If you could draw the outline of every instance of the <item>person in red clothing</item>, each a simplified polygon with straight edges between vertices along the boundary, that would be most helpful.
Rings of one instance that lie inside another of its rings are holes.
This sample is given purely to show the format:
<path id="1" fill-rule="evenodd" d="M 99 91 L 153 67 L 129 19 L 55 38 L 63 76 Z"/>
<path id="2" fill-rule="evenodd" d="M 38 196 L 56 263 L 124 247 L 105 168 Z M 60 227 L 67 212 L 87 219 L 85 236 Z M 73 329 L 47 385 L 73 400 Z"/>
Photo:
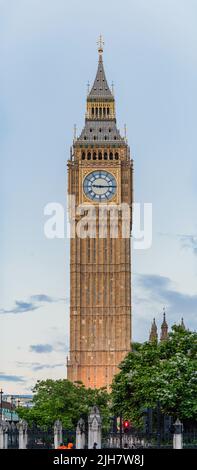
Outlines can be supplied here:
<path id="1" fill-rule="evenodd" d="M 68 449 L 67 445 L 66 447 L 62 442 L 58 447 L 57 449 Z"/>
<path id="2" fill-rule="evenodd" d="M 70 444 L 69 442 L 67 447 L 68 449 L 72 449 L 73 447 L 73 443 L 70 442 Z"/>

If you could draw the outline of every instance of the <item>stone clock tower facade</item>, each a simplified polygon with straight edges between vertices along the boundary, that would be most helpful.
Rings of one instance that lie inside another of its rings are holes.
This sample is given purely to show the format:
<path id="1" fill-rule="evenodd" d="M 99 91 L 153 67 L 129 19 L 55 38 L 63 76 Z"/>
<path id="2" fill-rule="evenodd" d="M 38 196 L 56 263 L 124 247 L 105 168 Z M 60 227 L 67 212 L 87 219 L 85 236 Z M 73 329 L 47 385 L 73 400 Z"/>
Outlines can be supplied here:
<path id="1" fill-rule="evenodd" d="M 131 221 L 129 225 L 129 236 L 125 237 L 122 233 L 123 218 L 120 212 L 118 218 L 118 232 L 115 237 L 111 236 L 109 213 L 107 217 L 105 237 L 99 231 L 99 211 L 102 207 L 119 205 L 123 203 L 128 204 L 130 220 L 132 207 L 132 162 L 126 138 L 121 136 L 116 125 L 115 100 L 106 80 L 103 63 L 103 44 L 100 39 L 98 52 L 99 56 L 98 67 L 95 80 L 91 89 L 88 93 L 85 125 L 79 137 L 75 137 L 68 166 L 68 193 L 75 197 L 75 208 L 82 204 L 88 209 L 94 207 L 96 215 L 95 229 L 93 233 L 84 238 L 76 234 L 70 241 L 70 353 L 67 365 L 67 376 L 70 381 L 82 381 L 86 387 L 97 388 L 105 386 L 109 389 L 114 376 L 118 371 L 118 366 L 131 348 L 131 262 L 130 237 Z M 81 215 L 74 215 L 74 229 L 80 221 Z"/>

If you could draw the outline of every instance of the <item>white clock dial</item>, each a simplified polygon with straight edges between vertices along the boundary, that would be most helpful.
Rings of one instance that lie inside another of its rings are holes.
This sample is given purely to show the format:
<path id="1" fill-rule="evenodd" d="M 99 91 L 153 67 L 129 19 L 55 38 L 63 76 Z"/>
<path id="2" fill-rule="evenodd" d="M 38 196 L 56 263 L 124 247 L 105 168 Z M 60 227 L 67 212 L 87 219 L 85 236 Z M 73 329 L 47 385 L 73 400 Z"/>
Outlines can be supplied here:
<path id="1" fill-rule="evenodd" d="M 110 173 L 106 171 L 102 170 L 95 170 L 89 174 L 84 178 L 83 187 L 84 192 L 86 196 L 90 199 L 94 201 L 102 202 L 106 201 L 111 200 L 116 193 L 117 185 L 115 177 Z"/>

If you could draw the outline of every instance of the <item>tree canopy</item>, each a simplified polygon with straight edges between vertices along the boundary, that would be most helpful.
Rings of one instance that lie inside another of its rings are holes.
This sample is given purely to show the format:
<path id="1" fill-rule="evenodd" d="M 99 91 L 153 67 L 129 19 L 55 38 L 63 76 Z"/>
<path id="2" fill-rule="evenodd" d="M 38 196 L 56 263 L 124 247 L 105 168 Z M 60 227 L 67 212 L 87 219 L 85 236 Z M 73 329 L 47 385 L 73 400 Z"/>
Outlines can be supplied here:
<path id="1" fill-rule="evenodd" d="M 49 379 L 45 381 L 38 381 L 33 390 L 34 394 L 33 399 L 33 407 L 28 409 L 20 407 L 18 411 L 20 418 L 27 420 L 29 425 L 34 424 L 44 427 L 45 426 L 52 426 L 58 418 L 62 423 L 64 428 L 74 430 L 76 427 L 77 422 L 81 416 L 87 416 L 92 406 L 96 404 L 99 408 L 102 415 L 104 428 L 107 427 L 109 419 L 109 411 L 108 406 L 109 395 L 105 389 L 87 389 L 80 383 L 75 384 L 66 379 L 62 380 L 53 380 Z"/>
<path id="2" fill-rule="evenodd" d="M 82 383 L 73 383 L 67 380 L 52 380 L 38 381 L 34 388 L 33 407 L 29 409 L 19 408 L 19 417 L 27 420 L 30 425 L 34 423 L 40 426 L 52 426 L 57 419 L 61 420 L 64 428 L 74 430 L 78 421 L 81 416 L 87 416 L 92 406 L 97 405 L 100 410 L 103 422 L 103 431 L 109 429 L 111 415 L 120 416 L 121 412 L 123 417 L 130 420 L 134 426 L 140 426 L 143 421 L 143 411 L 148 408 L 156 408 L 159 402 L 162 413 L 183 420 L 197 420 L 197 359 L 196 355 L 197 349 L 197 333 L 186 330 L 181 326 L 174 326 L 167 339 L 159 343 L 155 342 L 147 342 L 143 344 L 134 343 L 131 351 L 120 365 L 120 371 L 114 378 L 112 385 L 112 393 L 108 394 L 106 389 L 86 389 Z"/>
<path id="3" fill-rule="evenodd" d="M 116 414 L 122 412 L 124 417 L 131 420 L 133 424 L 139 426 L 142 422 L 142 417 L 144 409 L 149 408 L 156 408 L 158 401 L 160 402 L 161 410 L 164 414 L 183 419 L 197 419 L 197 360 L 196 356 L 197 346 L 197 334 L 186 330 L 180 326 L 173 326 L 168 338 L 158 344 L 147 342 L 143 344 L 135 343 L 131 351 L 120 365 L 121 372 L 115 376 L 112 386 L 112 397 L 114 413 Z"/>

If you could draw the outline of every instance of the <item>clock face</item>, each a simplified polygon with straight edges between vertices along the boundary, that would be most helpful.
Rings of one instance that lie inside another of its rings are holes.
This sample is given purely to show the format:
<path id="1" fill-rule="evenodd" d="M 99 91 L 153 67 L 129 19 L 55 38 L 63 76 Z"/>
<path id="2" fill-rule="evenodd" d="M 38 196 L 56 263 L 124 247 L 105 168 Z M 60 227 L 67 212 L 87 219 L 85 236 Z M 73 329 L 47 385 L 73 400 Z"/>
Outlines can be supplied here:
<path id="1" fill-rule="evenodd" d="M 102 170 L 98 170 L 92 172 L 85 177 L 83 184 L 83 189 L 86 196 L 90 199 L 96 202 L 103 202 L 111 200 L 116 193 L 117 185 L 115 177 L 110 173 L 106 171 Z"/>

